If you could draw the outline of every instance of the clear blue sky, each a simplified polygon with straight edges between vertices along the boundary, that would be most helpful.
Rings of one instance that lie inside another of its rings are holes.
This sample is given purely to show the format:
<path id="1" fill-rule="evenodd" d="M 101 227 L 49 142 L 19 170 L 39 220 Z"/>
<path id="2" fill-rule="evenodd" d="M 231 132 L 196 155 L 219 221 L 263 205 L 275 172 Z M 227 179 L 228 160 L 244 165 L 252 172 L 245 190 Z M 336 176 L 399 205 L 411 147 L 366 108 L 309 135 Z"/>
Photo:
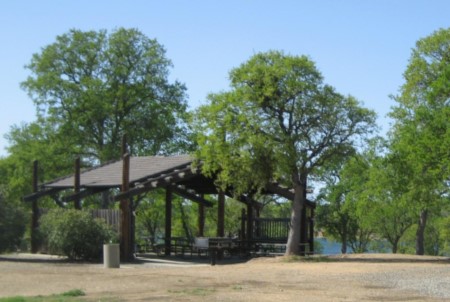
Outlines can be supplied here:
<path id="1" fill-rule="evenodd" d="M 4 137 L 12 125 L 33 121 L 35 117 L 35 106 L 19 85 L 29 75 L 24 67 L 30 60 L 33 53 L 39 52 L 41 48 L 55 41 L 55 37 L 73 28 L 84 30 L 113 29 L 118 27 L 137 28 L 150 38 L 156 38 L 167 50 L 167 56 L 174 64 L 170 77 L 185 83 L 188 89 L 190 109 L 205 103 L 206 94 L 228 89 L 228 70 L 239 65 L 255 53 L 273 49 L 296 55 L 309 55 L 324 76 L 326 83 L 335 87 L 339 92 L 355 96 L 379 115 L 379 124 L 385 133 L 390 126 L 386 116 L 394 102 L 389 98 L 389 94 L 396 94 L 403 81 L 402 75 L 416 41 L 438 29 L 450 27 L 450 1 L 386 0 L 271 1 L 255 0 L 197 1 L 193 0 L 163 1 L 68 0 L 6 1 L 0 3 L 0 156 L 6 156 Z"/>

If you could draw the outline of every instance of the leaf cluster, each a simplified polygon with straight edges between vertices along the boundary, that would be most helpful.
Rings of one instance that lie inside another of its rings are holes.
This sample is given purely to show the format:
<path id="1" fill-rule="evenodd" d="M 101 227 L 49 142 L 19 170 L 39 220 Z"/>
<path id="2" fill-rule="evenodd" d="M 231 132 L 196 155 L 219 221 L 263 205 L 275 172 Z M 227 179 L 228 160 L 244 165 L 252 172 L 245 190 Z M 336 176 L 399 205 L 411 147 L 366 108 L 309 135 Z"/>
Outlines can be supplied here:
<path id="1" fill-rule="evenodd" d="M 20 245 L 22 237 L 25 231 L 25 214 L 21 208 L 17 207 L 12 203 L 7 203 L 5 197 L 3 190 L 3 186 L 0 186 L 0 253 L 7 251 L 16 251 Z"/>
<path id="2" fill-rule="evenodd" d="M 81 154 L 94 160 L 102 162 L 120 157 L 120 139 L 126 132 L 133 154 L 155 154 L 159 152 L 170 152 L 173 147 L 169 140 L 182 140 L 183 132 L 187 130 L 185 122 L 186 116 L 185 86 L 178 82 L 172 83 L 168 81 L 169 68 L 173 65 L 165 56 L 165 49 L 156 40 L 148 38 L 136 29 L 120 28 L 109 34 L 104 30 L 83 32 L 74 29 L 56 38 L 56 42 L 43 48 L 41 52 L 33 55 L 32 61 L 26 66 L 32 73 L 22 85 L 35 103 L 40 122 L 51 127 L 57 131 L 59 139 L 64 141 L 69 145 L 79 146 Z"/>
<path id="3" fill-rule="evenodd" d="M 66 209 L 52 209 L 41 218 L 41 223 L 40 230 L 47 242 L 50 251 L 57 254 L 61 253 L 70 259 L 77 260 L 93 260 L 100 259 L 102 250 L 102 243 L 106 243 L 113 239 L 115 235 L 111 229 L 102 221 L 94 218 L 87 212 L 78 210 Z"/>
<path id="4" fill-rule="evenodd" d="M 352 154 L 356 139 L 370 133 L 373 129 L 375 114 L 371 111 L 360 106 L 356 98 L 342 96 L 331 87 L 322 83 L 322 76 L 310 59 L 304 56 L 291 56 L 277 50 L 257 54 L 241 65 L 230 72 L 231 91 L 209 95 L 210 104 L 199 108 L 196 122 L 197 138 L 199 149 L 197 155 L 204 163 L 203 169 L 208 173 L 217 175 L 223 187 L 230 185 L 239 191 L 260 190 L 268 180 L 277 180 L 292 187 L 293 175 L 308 174 L 316 172 L 328 162 Z"/>

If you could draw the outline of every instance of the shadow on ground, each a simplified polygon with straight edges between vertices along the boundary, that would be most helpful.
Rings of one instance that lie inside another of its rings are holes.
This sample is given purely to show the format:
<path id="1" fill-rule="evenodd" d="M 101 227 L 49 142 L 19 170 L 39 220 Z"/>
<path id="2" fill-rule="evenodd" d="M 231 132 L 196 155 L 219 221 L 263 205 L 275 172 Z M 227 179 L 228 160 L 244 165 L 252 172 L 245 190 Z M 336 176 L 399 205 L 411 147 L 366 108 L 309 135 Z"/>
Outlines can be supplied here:
<path id="1" fill-rule="evenodd" d="M 173 255 L 169 256 L 160 256 L 150 253 L 145 253 L 141 254 L 137 254 L 133 261 L 121 262 L 121 264 L 146 265 L 152 264 L 163 265 L 191 266 L 192 265 L 211 265 L 212 261 L 211 257 L 203 255 L 203 256 L 194 255 L 190 256 L 178 256 Z M 54 255 L 42 254 L 16 253 L 6 254 L 0 255 L 0 262 L 34 263 L 43 263 L 54 264 L 58 263 L 91 264 L 103 264 L 102 260 L 89 262 L 69 260 L 67 257 Z M 240 263 L 244 263 L 250 259 L 248 258 L 234 256 L 232 257 L 224 257 L 215 261 L 215 265 L 223 265 Z"/>

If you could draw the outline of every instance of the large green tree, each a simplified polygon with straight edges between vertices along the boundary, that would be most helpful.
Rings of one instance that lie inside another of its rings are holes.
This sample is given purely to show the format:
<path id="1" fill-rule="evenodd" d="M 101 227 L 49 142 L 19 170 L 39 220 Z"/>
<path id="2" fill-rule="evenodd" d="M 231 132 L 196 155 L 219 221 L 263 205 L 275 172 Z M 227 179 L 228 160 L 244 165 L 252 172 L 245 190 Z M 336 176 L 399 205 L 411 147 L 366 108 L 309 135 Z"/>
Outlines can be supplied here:
<path id="1" fill-rule="evenodd" d="M 156 40 L 148 38 L 138 30 L 120 28 L 110 33 L 104 30 L 96 31 L 88 31 L 72 30 L 57 37 L 55 42 L 45 47 L 38 53 L 34 54 L 31 61 L 26 67 L 30 70 L 31 74 L 21 85 L 29 93 L 37 108 L 39 122 L 57 129 L 58 139 L 67 145 L 76 146 L 76 152 L 94 162 L 102 162 L 120 157 L 121 136 L 126 132 L 132 153 L 136 155 L 143 154 L 170 153 L 174 151 L 174 147 L 187 142 L 183 139 L 185 123 L 186 98 L 184 85 L 178 82 L 170 83 L 168 77 L 171 62 L 165 56 L 165 49 Z"/>
<path id="2" fill-rule="evenodd" d="M 264 187 L 268 180 L 276 180 L 294 189 L 295 196 L 292 202 L 291 225 L 286 251 L 287 255 L 299 253 L 301 213 L 306 201 L 307 178 L 326 166 L 328 162 L 344 157 L 351 151 L 356 139 L 370 132 L 375 121 L 375 113 L 362 107 L 355 98 L 337 93 L 333 87 L 324 84 L 320 73 L 308 57 L 287 55 L 276 50 L 255 55 L 230 73 L 231 91 L 209 95 L 210 104 L 201 107 L 198 114 L 198 129 L 199 157 L 203 162 L 203 170 L 207 173 L 216 173 L 220 184 L 225 187 L 231 186 L 240 191 L 256 191 Z"/>
<path id="3" fill-rule="evenodd" d="M 364 154 L 355 154 L 344 162 L 338 164 L 325 174 L 325 187 L 322 188 L 318 197 L 319 204 L 317 210 L 317 223 L 318 227 L 323 229 L 327 235 L 341 242 L 341 252 L 345 254 L 349 245 L 353 252 L 366 252 L 375 229 L 373 225 L 367 222 L 370 212 L 367 208 L 367 184 L 369 180 L 370 173 L 368 172 L 371 164 L 368 157 Z"/>
<path id="4" fill-rule="evenodd" d="M 361 212 L 367 213 L 365 222 L 373 227 L 378 237 L 387 240 L 391 246 L 393 253 L 397 253 L 400 241 L 406 232 L 414 223 L 414 211 L 409 207 L 408 198 L 409 194 L 408 181 L 408 165 L 394 154 L 387 154 L 384 156 L 371 157 L 370 166 L 368 170 L 369 177 L 367 181 L 363 186 L 365 188 L 361 204 Z"/>
<path id="5" fill-rule="evenodd" d="M 405 82 L 400 88 L 400 94 L 394 98 L 397 104 L 390 115 L 396 120 L 391 135 L 393 151 L 405 160 L 410 169 L 408 186 L 409 188 L 410 206 L 416 208 L 418 225 L 416 236 L 416 254 L 424 255 L 424 237 L 427 219 L 429 214 L 439 208 L 439 204 L 449 192 L 450 169 L 450 29 L 441 29 L 417 42 L 404 75 Z"/>

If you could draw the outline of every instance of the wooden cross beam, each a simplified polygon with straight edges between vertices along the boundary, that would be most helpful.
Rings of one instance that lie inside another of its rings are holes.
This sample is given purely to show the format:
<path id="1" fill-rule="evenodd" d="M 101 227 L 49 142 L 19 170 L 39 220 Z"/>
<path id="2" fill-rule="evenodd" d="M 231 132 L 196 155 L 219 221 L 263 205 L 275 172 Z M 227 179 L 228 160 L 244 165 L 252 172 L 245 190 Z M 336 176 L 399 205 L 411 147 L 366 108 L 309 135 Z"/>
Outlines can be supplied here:
<path id="1" fill-rule="evenodd" d="M 212 207 L 214 205 L 209 201 L 205 200 L 204 198 L 190 192 L 184 189 L 179 186 L 171 186 L 171 188 L 172 192 L 173 192 L 180 196 L 188 199 L 208 207 Z"/>
<path id="2" fill-rule="evenodd" d="M 153 190 L 153 189 L 166 187 L 178 181 L 185 180 L 197 175 L 198 171 L 192 171 L 190 167 L 188 166 L 182 170 L 177 170 L 173 172 L 166 174 L 162 174 L 157 177 L 149 179 L 142 183 L 136 185 L 136 187 L 125 192 L 120 193 L 113 198 L 117 201 L 124 199 L 130 198 L 137 195 Z"/>
<path id="3" fill-rule="evenodd" d="M 69 203 L 67 202 L 71 202 L 75 200 L 80 200 L 88 196 L 93 195 L 107 190 L 110 188 L 89 188 L 74 194 L 62 198 L 62 202 Z"/>
<path id="4" fill-rule="evenodd" d="M 65 188 L 52 188 L 46 190 L 40 191 L 27 195 L 22 198 L 24 202 L 28 202 L 36 200 L 42 197 L 47 195 L 51 195 L 63 190 L 67 189 Z"/>

